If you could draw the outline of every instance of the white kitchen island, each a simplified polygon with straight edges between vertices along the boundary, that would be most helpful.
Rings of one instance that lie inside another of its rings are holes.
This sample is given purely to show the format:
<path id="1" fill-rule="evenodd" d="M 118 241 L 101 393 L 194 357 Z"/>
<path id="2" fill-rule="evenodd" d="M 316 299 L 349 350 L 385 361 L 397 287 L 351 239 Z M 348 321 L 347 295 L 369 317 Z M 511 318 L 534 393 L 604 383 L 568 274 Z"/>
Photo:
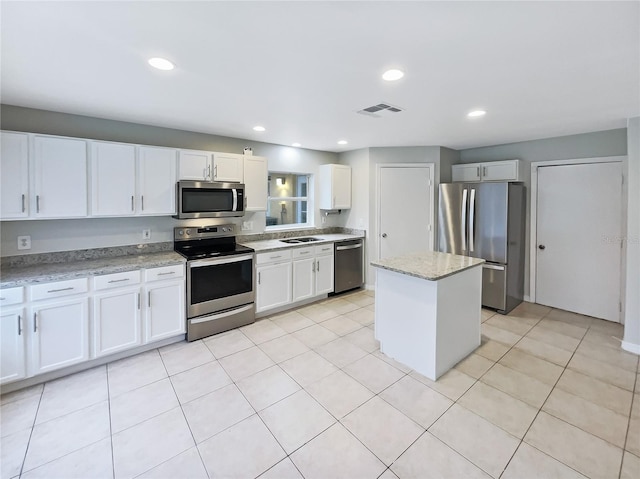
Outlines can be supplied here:
<path id="1" fill-rule="evenodd" d="M 437 252 L 423 252 L 405 256 L 378 260 L 371 263 L 376 269 L 375 322 L 375 336 L 380 342 L 381 352 L 420 373 L 430 379 L 435 380 L 477 348 L 480 344 L 482 276 L 482 259 Z"/>

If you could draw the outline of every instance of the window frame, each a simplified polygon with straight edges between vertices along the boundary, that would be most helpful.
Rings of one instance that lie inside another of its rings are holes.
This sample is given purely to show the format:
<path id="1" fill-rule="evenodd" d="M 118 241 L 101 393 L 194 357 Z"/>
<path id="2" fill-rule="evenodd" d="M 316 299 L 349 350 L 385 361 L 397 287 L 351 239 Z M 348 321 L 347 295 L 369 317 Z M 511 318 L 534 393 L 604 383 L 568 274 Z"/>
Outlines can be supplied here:
<path id="1" fill-rule="evenodd" d="M 315 227 L 314 216 L 314 210 L 313 180 L 314 174 L 306 172 L 296 172 L 268 171 L 267 180 L 268 184 L 267 193 L 267 211 L 265 211 L 265 232 L 273 232 L 291 230 L 299 230 L 313 228 Z M 271 201 L 307 201 L 307 219 L 306 223 L 295 223 L 266 226 L 266 221 Z M 297 178 L 306 176 L 307 180 L 307 196 L 271 196 L 270 183 L 270 178 L 279 175 L 293 175 Z"/>

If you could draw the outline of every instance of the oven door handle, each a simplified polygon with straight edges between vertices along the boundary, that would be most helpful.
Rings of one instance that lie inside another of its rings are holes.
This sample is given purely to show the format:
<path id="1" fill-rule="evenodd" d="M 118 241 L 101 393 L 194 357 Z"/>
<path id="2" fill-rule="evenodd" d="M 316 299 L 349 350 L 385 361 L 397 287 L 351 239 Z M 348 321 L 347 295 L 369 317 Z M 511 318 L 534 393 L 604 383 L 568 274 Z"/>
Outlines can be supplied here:
<path id="1" fill-rule="evenodd" d="M 247 311 L 254 307 L 254 303 L 252 303 L 245 306 L 225 311 L 221 313 L 200 318 L 191 319 L 189 320 L 191 324 L 196 324 L 221 319 L 233 315 Z"/>
<path id="2" fill-rule="evenodd" d="M 210 259 L 191 261 L 186 262 L 191 269 L 201 267 L 213 266 L 230 263 L 245 261 L 253 259 L 253 255 L 243 255 L 239 256 L 233 256 L 215 259 Z"/>

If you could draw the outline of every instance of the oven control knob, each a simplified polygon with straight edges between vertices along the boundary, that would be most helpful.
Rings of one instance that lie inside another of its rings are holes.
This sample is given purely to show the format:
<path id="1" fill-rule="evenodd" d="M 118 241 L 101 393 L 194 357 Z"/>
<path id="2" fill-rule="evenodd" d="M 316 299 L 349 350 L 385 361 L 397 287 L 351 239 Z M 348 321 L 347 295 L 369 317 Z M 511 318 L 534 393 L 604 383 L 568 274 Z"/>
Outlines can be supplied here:
<path id="1" fill-rule="evenodd" d="M 179 230 L 178 233 L 181 237 L 184 233 L 184 232 L 183 230 Z"/>
<path id="2" fill-rule="evenodd" d="M 185 231 L 186 235 L 190 235 L 191 233 L 190 229 L 186 229 Z"/>
<path id="3" fill-rule="evenodd" d="M 224 232 L 227 232 L 228 231 L 226 227 L 222 228 L 223 233 Z"/>

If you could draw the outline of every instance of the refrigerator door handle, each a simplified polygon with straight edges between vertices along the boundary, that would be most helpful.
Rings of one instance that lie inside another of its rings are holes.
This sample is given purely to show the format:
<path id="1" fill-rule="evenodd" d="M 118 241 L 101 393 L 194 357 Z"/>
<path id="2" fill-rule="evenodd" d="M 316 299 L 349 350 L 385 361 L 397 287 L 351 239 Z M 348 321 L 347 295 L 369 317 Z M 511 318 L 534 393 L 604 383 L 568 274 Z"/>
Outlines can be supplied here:
<path id="1" fill-rule="evenodd" d="M 470 194 L 469 220 L 469 251 L 473 252 L 475 247 L 474 243 L 475 243 L 474 239 L 475 233 L 475 223 L 474 219 L 475 215 L 475 197 L 476 191 L 473 187 Z"/>
<path id="2" fill-rule="evenodd" d="M 461 222 L 461 226 L 460 230 L 462 235 L 462 249 L 464 253 L 467 249 L 466 240 L 466 233 L 467 217 L 466 219 L 467 211 L 467 189 L 465 188 L 462 193 L 462 201 Z"/>

